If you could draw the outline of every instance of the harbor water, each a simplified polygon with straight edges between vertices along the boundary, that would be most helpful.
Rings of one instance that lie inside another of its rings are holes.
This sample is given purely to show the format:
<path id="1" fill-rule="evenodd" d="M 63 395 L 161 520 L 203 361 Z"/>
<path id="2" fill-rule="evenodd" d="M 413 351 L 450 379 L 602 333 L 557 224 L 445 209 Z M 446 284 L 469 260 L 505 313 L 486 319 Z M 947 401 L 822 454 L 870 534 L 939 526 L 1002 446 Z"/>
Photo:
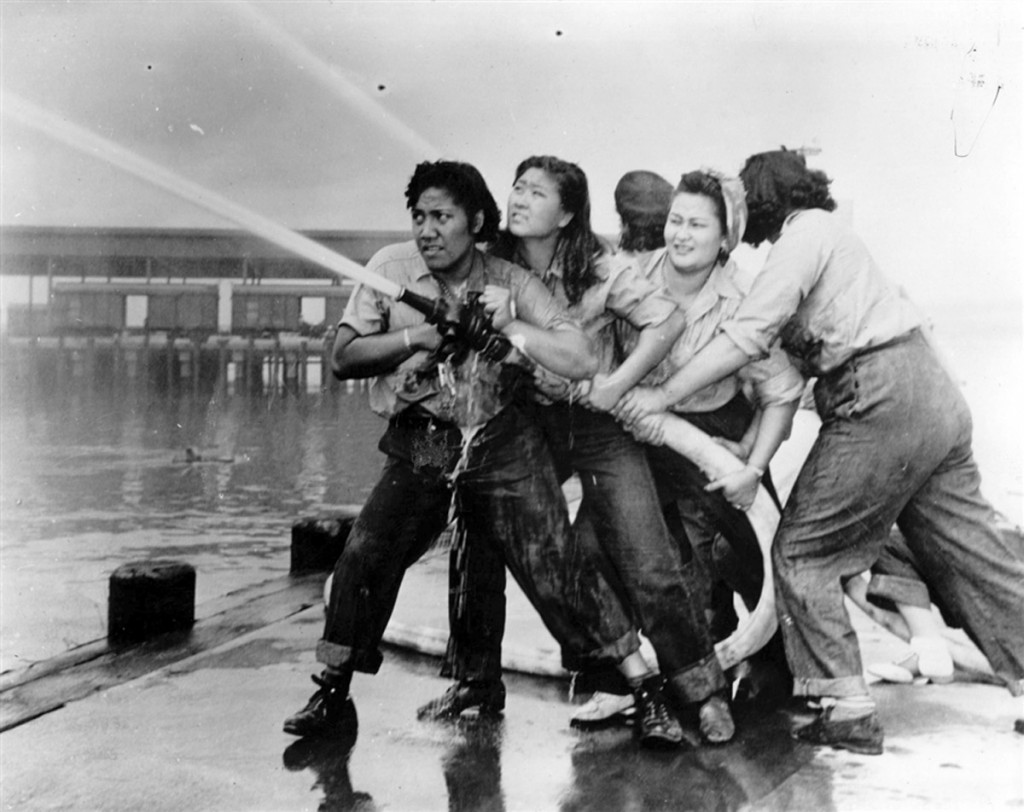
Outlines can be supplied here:
<path id="1" fill-rule="evenodd" d="M 288 572 L 291 527 L 298 519 L 362 502 L 377 479 L 383 459 L 376 446 L 385 424 L 366 406 L 366 391 L 358 388 L 283 394 L 272 390 L 261 394 L 163 392 L 92 385 L 83 378 L 50 381 L 46 387 L 28 386 L 5 366 L 2 388 L 0 512 L 0 669 L 17 669 L 105 635 L 108 576 L 123 562 L 170 557 L 191 563 L 197 571 L 197 603 L 200 616 L 203 602 Z M 1013 522 L 1021 523 L 1023 430 L 1019 408 L 1024 396 L 1024 356 L 1019 305 L 972 310 L 957 308 L 931 314 L 940 346 L 970 402 L 975 420 L 975 448 L 987 497 Z M 190 447 L 202 458 L 189 462 L 185 453 Z"/>

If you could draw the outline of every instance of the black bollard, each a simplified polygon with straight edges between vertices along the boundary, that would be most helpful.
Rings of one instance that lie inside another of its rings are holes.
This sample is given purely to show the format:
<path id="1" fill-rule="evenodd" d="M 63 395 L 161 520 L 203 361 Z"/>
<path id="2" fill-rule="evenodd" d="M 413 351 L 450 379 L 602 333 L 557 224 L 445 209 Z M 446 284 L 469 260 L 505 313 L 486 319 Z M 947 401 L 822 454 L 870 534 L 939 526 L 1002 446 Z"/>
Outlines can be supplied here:
<path id="1" fill-rule="evenodd" d="M 292 530 L 290 574 L 332 570 L 343 549 L 349 533 L 358 515 L 358 509 L 350 509 L 328 517 L 306 518 L 293 525 Z"/>
<path id="2" fill-rule="evenodd" d="M 110 578 L 108 606 L 108 641 L 112 644 L 138 642 L 162 633 L 191 628 L 195 619 L 195 595 L 196 573 L 192 565 L 167 559 L 124 564 L 116 569 Z"/>

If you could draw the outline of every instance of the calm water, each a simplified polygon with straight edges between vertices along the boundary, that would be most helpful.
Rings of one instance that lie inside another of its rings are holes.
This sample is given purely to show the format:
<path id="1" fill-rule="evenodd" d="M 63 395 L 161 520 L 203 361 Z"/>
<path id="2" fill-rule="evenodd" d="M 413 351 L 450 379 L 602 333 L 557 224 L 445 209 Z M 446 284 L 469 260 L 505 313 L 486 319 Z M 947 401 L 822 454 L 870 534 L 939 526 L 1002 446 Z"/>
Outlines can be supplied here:
<path id="1" fill-rule="evenodd" d="M 383 459 L 375 447 L 385 424 L 366 409 L 366 392 L 254 397 L 168 397 L 90 390 L 80 382 L 64 381 L 42 392 L 6 375 L 2 391 L 0 509 L 0 667 L 15 668 L 105 635 L 108 575 L 122 562 L 153 557 L 177 557 L 196 566 L 198 612 L 204 601 L 288 572 L 291 525 L 298 519 L 342 505 L 362 503 L 376 479 Z M 1022 522 L 1022 403 L 1024 399 L 1024 348 L 1019 305 L 931 313 L 940 343 L 971 404 L 975 419 L 975 448 L 988 498 L 1014 522 Z M 190 446 L 231 461 L 189 465 L 174 461 Z"/>
<path id="2" fill-rule="evenodd" d="M 197 569 L 197 602 L 288 572 L 291 525 L 299 518 L 343 505 L 361 503 L 377 478 L 382 458 L 375 446 L 384 423 L 367 409 L 365 392 L 257 397 L 168 397 L 88 390 L 81 382 L 59 386 L 54 391 L 27 393 L 9 379 L 4 387 L 2 431 L 2 572 L 0 616 L 3 669 L 13 668 L 105 635 L 107 584 L 110 573 L 124 561 L 170 556 L 189 562 Z M 186 446 L 200 449 L 203 455 L 231 462 L 182 463 Z"/>

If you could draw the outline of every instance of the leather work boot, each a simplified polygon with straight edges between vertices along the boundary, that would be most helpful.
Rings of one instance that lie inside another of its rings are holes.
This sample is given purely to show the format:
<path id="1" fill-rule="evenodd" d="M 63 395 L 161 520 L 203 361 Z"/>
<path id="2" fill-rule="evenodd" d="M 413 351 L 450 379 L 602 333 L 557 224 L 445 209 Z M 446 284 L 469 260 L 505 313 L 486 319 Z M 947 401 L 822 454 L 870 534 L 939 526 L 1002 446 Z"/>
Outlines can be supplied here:
<path id="1" fill-rule="evenodd" d="M 683 740 L 683 730 L 679 721 L 669 708 L 660 688 L 659 681 L 650 679 L 634 690 L 635 705 L 637 710 L 637 732 L 641 746 L 653 749 L 668 749 L 680 746 Z"/>
<path id="2" fill-rule="evenodd" d="M 466 710 L 477 708 L 480 714 L 499 715 L 505 707 L 506 691 L 502 681 L 468 681 L 464 680 L 450 686 L 443 695 L 421 706 L 417 711 L 417 718 L 421 720 L 436 720 L 456 718 Z"/>
<path id="3" fill-rule="evenodd" d="M 712 695 L 701 706 L 698 713 L 700 732 L 704 740 L 710 744 L 722 744 L 731 740 L 735 733 L 735 726 L 728 703 L 724 698 L 718 695 Z"/>
<path id="4" fill-rule="evenodd" d="M 879 755 L 883 753 L 883 743 L 884 733 L 875 712 L 863 717 L 850 720 L 835 721 L 831 720 L 831 708 L 826 708 L 814 721 L 793 731 L 792 736 L 800 741 L 815 745 L 826 745 L 836 749 L 843 749 L 866 755 Z"/>
<path id="5" fill-rule="evenodd" d="M 348 692 L 347 685 L 336 684 L 322 676 L 313 675 L 312 679 L 319 687 L 303 709 L 286 719 L 283 725 L 284 732 L 300 737 L 313 736 L 338 736 L 350 733 L 356 729 L 358 724 L 355 706 Z"/>

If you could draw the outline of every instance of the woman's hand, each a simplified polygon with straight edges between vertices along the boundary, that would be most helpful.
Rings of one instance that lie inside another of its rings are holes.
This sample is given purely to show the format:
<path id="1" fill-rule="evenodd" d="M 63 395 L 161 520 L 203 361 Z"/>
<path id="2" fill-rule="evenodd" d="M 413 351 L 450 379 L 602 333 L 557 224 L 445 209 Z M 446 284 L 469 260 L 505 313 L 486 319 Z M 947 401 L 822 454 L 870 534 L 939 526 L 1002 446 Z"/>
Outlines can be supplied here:
<path id="1" fill-rule="evenodd" d="M 722 491 L 725 498 L 732 506 L 742 511 L 747 511 L 753 503 L 757 493 L 761 478 L 761 472 L 751 466 L 747 465 L 710 483 L 705 488 L 706 492 Z"/>
<path id="2" fill-rule="evenodd" d="M 585 407 L 594 411 L 605 412 L 610 412 L 620 399 L 623 393 L 621 387 L 613 382 L 609 375 L 603 373 L 599 373 L 589 381 L 577 383 L 576 397 L 578 402 Z"/>
<path id="3" fill-rule="evenodd" d="M 510 324 L 514 320 L 512 292 L 507 288 L 487 284 L 479 299 L 490 319 L 494 329 L 500 331 Z"/>
<path id="4" fill-rule="evenodd" d="M 669 405 L 666 401 L 661 390 L 656 388 L 638 386 L 623 395 L 612 410 L 612 414 L 630 429 L 631 425 L 637 423 L 645 417 L 665 411 Z"/>

